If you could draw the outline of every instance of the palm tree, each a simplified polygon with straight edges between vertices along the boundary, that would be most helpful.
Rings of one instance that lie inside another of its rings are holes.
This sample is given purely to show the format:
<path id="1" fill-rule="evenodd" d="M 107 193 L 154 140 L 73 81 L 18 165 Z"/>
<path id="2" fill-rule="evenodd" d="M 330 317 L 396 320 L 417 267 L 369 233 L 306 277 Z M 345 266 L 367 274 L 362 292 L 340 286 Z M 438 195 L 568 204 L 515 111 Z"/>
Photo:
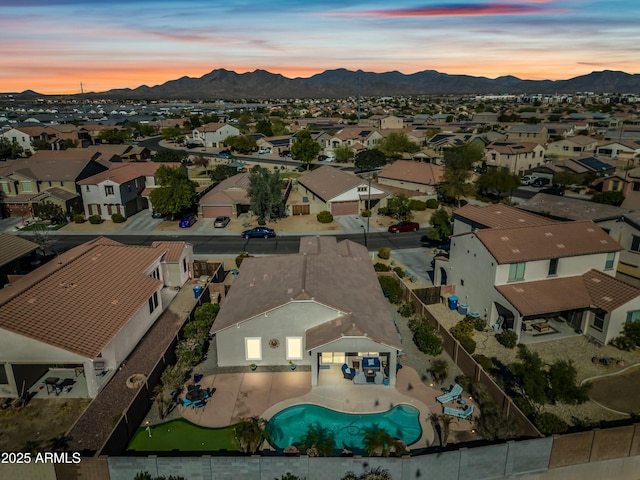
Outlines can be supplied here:
<path id="1" fill-rule="evenodd" d="M 301 438 L 301 450 L 305 452 L 310 456 L 329 456 L 333 455 L 335 451 L 334 432 L 317 423 L 314 425 L 308 425 L 306 434 Z"/>
<path id="2" fill-rule="evenodd" d="M 256 453 L 259 449 L 265 440 L 268 440 L 268 434 L 266 431 L 267 420 L 255 416 L 254 417 L 241 419 L 241 420 L 234 428 L 234 441 L 239 449 L 245 453 Z"/>
<path id="3" fill-rule="evenodd" d="M 429 370 L 430 373 L 436 383 L 440 384 L 445 381 L 448 375 L 448 364 L 446 360 L 437 359 L 432 362 L 431 367 Z"/>
<path id="4" fill-rule="evenodd" d="M 374 425 L 374 426 L 365 432 L 364 438 L 365 450 L 369 456 L 389 456 L 390 450 L 390 446 L 394 440 L 385 430 Z"/>
<path id="5" fill-rule="evenodd" d="M 437 418 L 439 422 L 442 426 L 442 447 L 446 446 L 448 441 L 448 437 L 450 433 L 450 427 L 451 423 L 458 421 L 456 418 L 449 415 L 442 415 Z"/>

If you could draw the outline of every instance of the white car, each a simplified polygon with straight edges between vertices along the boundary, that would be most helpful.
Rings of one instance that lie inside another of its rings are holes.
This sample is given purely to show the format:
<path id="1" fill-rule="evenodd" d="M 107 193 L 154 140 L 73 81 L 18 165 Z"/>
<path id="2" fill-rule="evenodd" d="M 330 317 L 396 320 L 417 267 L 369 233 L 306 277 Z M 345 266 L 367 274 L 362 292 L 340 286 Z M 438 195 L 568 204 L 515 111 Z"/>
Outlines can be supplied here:
<path id="1" fill-rule="evenodd" d="M 526 186 L 527 186 L 533 183 L 533 182 L 540 177 L 538 177 L 534 175 L 526 175 L 521 178 L 521 185 Z"/>
<path id="2" fill-rule="evenodd" d="M 336 159 L 336 157 L 334 156 L 328 156 L 325 160 L 325 162 L 334 162 Z"/>
<path id="3" fill-rule="evenodd" d="M 270 150 L 272 149 L 267 147 L 262 147 L 258 149 L 258 154 L 269 154 L 273 151 Z"/>

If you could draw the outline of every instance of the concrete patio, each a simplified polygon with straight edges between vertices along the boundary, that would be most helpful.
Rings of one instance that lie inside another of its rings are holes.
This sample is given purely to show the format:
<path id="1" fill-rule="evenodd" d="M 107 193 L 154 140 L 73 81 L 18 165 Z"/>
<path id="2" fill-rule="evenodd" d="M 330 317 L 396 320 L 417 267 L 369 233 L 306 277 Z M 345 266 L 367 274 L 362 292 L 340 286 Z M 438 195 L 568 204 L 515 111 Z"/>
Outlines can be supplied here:
<path id="1" fill-rule="evenodd" d="M 380 385 L 354 385 L 350 380 L 345 380 L 338 365 L 333 365 L 328 369 L 320 370 L 317 387 L 311 388 L 311 372 L 303 371 L 227 373 L 206 376 L 198 383 L 203 388 L 216 388 L 215 392 L 204 407 L 196 408 L 178 406 L 178 410 L 183 417 L 193 423 L 204 427 L 217 428 L 232 425 L 242 418 L 257 416 L 267 419 L 289 406 L 308 403 L 347 413 L 373 413 L 386 411 L 398 404 L 412 405 L 419 410 L 423 435 L 411 448 L 424 448 L 434 443 L 435 434 L 430 418 L 431 413 L 442 414 L 442 407 L 435 398 L 443 392 L 424 384 L 415 370 L 407 366 L 399 370 L 396 387 Z M 473 419 L 453 421 L 451 430 L 470 430 L 474 428 Z M 474 404 L 468 395 L 462 394 L 467 404 Z M 477 404 L 475 410 L 479 414 Z"/>

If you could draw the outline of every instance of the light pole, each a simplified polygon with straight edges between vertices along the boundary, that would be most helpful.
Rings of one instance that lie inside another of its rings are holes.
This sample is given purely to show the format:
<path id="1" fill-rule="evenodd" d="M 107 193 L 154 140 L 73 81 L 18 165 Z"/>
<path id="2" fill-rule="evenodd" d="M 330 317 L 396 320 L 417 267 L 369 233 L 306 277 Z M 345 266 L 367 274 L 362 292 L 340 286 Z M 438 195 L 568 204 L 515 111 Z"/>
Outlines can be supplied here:
<path id="1" fill-rule="evenodd" d="M 368 197 L 367 202 L 366 209 L 369 215 L 365 218 L 367 218 L 367 225 L 366 230 L 367 236 L 369 233 L 370 226 L 371 206 L 371 202 L 370 204 L 371 196 L 371 179 L 372 175 L 370 173 L 368 176 Z M 366 241 L 365 239 L 365 243 L 366 245 Z"/>
<path id="2" fill-rule="evenodd" d="M 366 247 L 368 248 L 368 243 L 367 239 L 368 235 L 367 236 L 367 231 L 363 225 L 360 225 L 363 230 L 363 231 L 365 246 Z"/>
<path id="3" fill-rule="evenodd" d="M 152 436 L 150 425 L 150 421 L 148 419 L 145 423 L 147 432 L 148 432 L 148 437 L 151 438 Z"/>

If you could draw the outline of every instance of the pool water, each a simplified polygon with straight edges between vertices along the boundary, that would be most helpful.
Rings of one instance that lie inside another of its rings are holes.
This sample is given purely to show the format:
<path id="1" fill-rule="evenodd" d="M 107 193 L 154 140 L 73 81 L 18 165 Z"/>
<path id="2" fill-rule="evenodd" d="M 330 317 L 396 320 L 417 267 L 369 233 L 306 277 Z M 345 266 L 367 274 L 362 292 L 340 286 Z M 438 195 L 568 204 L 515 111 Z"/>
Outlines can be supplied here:
<path id="1" fill-rule="evenodd" d="M 300 443 L 302 438 L 306 433 L 309 425 L 318 425 L 332 432 L 336 448 L 341 449 L 345 447 L 355 452 L 364 451 L 364 433 L 371 428 L 382 428 L 390 435 L 403 441 L 408 445 L 415 443 L 421 436 L 422 432 L 419 420 L 419 412 L 416 408 L 409 405 L 398 405 L 385 412 L 370 414 L 349 414 L 336 411 L 312 404 L 303 404 L 286 408 L 275 415 L 268 421 L 267 430 L 271 437 L 271 445 L 278 449 L 283 449 L 287 446 Z"/>

